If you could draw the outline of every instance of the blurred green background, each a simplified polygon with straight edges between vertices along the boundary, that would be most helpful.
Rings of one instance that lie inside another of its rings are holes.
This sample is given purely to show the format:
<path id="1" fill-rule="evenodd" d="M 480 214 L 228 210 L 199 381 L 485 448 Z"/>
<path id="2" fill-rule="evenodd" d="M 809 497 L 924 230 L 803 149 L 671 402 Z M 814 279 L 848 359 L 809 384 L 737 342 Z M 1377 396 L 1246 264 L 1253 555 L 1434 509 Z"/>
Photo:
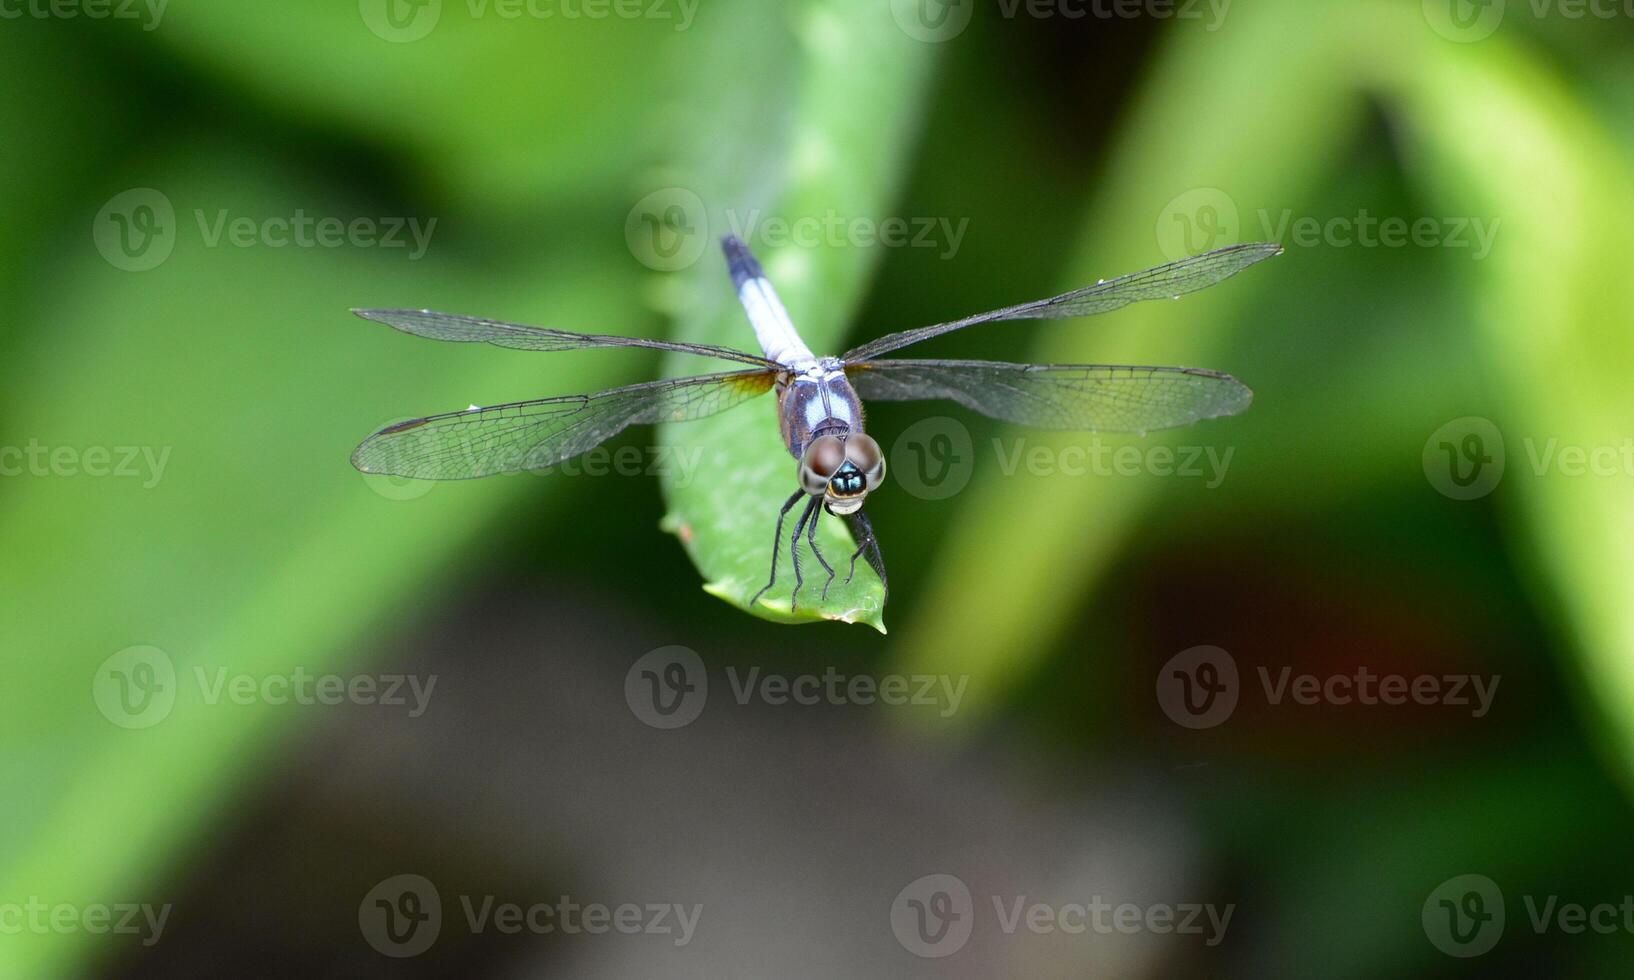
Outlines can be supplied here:
<path id="1" fill-rule="evenodd" d="M 1634 752 L 1633 280 L 1624 235 L 1634 222 L 1634 11 L 1616 3 L 1486 1 L 697 0 L 382 0 L 255 3 L 0 3 L 0 373 L 0 625 L 10 669 L 0 700 L 0 976 L 1624 976 L 1634 944 L 1629 792 Z M 765 401 L 694 426 L 626 432 L 613 448 L 696 463 L 695 473 L 554 473 L 435 485 L 362 477 L 347 464 L 355 442 L 384 423 L 436 411 L 607 387 L 706 366 L 622 351 L 540 354 L 416 341 L 350 317 L 348 307 L 427 307 L 579 330 L 753 345 L 713 243 L 728 230 L 747 236 L 819 350 L 1072 288 L 1234 241 L 1279 240 L 1287 254 L 1203 294 L 1080 322 L 993 325 L 916 348 L 911 355 L 1200 366 L 1232 372 L 1257 392 L 1248 414 L 1146 439 L 1020 433 L 944 404 L 871 406 L 893 475 L 869 504 L 893 578 L 886 627 L 772 624 L 704 592 L 763 554 L 793 472 Z M 564 895 L 599 903 L 698 903 L 696 936 L 598 934 L 474 924 L 466 902 L 549 903 Z M 1232 909 L 1224 934 L 1004 924 L 1017 898 L 1058 915 L 1075 903 Z M 848 694 L 808 706 L 738 691 L 751 673 L 948 684 L 957 703 L 889 705 Z M 1399 705 L 1277 695 L 1277 677 L 1352 678 L 1362 671 L 1492 693 L 1485 711 L 1445 696 Z M 441 926 L 424 950 L 380 938 L 377 898 L 405 873 L 436 886 Z M 644 663 L 690 663 L 710 685 L 697 719 L 673 729 L 641 707 Z M 970 900 L 941 946 L 911 932 L 923 875 L 953 875 Z M 1222 715 L 1189 716 L 1174 694 L 1196 657 L 1233 671 Z M 1133 463 L 1059 471 L 1089 451 Z"/>

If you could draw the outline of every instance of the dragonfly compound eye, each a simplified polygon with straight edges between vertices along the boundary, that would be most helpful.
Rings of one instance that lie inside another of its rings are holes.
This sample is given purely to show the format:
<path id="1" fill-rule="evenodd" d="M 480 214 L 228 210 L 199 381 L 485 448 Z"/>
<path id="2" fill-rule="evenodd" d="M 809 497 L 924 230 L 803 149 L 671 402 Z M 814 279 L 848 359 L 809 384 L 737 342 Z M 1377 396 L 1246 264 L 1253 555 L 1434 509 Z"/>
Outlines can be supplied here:
<path id="1" fill-rule="evenodd" d="M 801 461 L 800 478 L 802 487 L 808 494 L 819 495 L 825 493 L 830 479 L 846 463 L 846 451 L 844 443 L 838 437 L 827 435 L 813 440 L 807 447 Z"/>
<path id="2" fill-rule="evenodd" d="M 885 474 L 885 462 L 883 454 L 877 442 L 865 434 L 855 433 L 848 438 L 845 445 L 846 458 L 862 475 L 865 482 L 866 490 L 871 491 L 877 488 L 883 481 Z"/>

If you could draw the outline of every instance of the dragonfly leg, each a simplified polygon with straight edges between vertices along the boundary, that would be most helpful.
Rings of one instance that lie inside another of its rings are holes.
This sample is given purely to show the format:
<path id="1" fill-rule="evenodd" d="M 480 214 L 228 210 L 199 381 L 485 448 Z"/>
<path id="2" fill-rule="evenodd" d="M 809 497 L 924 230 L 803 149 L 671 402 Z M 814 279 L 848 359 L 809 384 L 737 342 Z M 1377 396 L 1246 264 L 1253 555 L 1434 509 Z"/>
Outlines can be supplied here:
<path id="1" fill-rule="evenodd" d="M 820 551 L 816 539 L 817 527 L 822 514 L 821 509 L 815 509 L 807 528 L 807 539 L 811 549 L 817 560 L 827 573 L 827 579 L 824 584 L 821 595 L 821 600 L 826 602 L 827 591 L 836 577 L 836 573 L 826 560 Z"/>
<path id="2" fill-rule="evenodd" d="M 814 511 L 821 501 L 819 497 L 811 497 L 797 524 L 791 537 L 791 549 L 795 580 L 795 585 L 791 598 L 791 613 L 797 609 L 797 597 L 803 583 L 803 578 L 800 561 L 799 540 L 807 525 L 812 519 Z"/>
<path id="3" fill-rule="evenodd" d="M 864 511 L 859 510 L 854 514 L 848 516 L 847 521 L 856 537 L 860 538 L 860 543 L 851 557 L 850 570 L 846 581 L 848 585 L 854 575 L 856 560 L 869 551 L 868 563 L 876 572 L 881 580 L 883 596 L 888 598 L 888 584 L 885 565 L 878 541 L 871 524 Z"/>
<path id="4" fill-rule="evenodd" d="M 776 579 L 778 554 L 780 545 L 782 528 L 787 515 L 794 505 L 801 497 L 806 495 L 803 490 L 797 490 L 786 502 L 781 509 L 774 534 L 774 547 L 769 582 L 751 599 L 750 606 L 756 605 L 761 597 L 774 586 Z"/>

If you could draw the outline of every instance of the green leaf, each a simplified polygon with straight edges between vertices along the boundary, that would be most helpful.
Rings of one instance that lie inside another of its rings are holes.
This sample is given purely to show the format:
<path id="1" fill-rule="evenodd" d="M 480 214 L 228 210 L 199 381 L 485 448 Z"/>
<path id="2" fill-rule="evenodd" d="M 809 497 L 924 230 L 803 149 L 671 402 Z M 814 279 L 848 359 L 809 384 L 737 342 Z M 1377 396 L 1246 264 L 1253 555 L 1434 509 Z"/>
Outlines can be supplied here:
<path id="1" fill-rule="evenodd" d="M 4 366 L 9 405 L 0 446 L 74 449 L 66 458 L 9 478 L 0 511 L 0 539 L 34 559 L 0 564 L 0 647 L 28 662 L 9 679 L 0 730 L 8 805 L 0 808 L 0 893 L 74 904 L 169 899 L 160 872 L 214 828 L 221 807 L 284 733 L 304 718 L 297 707 L 209 699 L 205 677 L 338 673 L 461 570 L 455 559 L 507 504 L 551 505 L 553 481 L 522 476 L 459 484 L 407 485 L 361 477 L 347 462 L 357 440 L 393 418 L 536 394 L 618 383 L 640 366 L 610 358 L 537 355 L 418 342 L 348 315 L 348 306 L 426 303 L 552 323 L 636 323 L 641 314 L 616 272 L 622 252 L 569 245 L 482 273 L 431 252 L 417 263 L 392 250 L 210 246 L 194 221 L 224 205 L 248 215 L 290 215 L 299 207 L 337 214 L 323 190 L 212 144 L 179 146 L 157 161 L 133 161 L 127 179 L 161 188 L 176 211 L 175 248 L 161 264 L 141 273 L 113 267 L 85 236 L 65 267 L 40 273 L 55 301 L 19 325 L 29 342 Z M 94 699 L 108 657 L 137 646 L 158 648 L 174 670 L 174 705 L 125 728 Z M 81 975 L 72 965 L 87 954 L 85 934 L 55 932 L 12 937 L 0 945 L 0 976 Z M 114 450 L 104 468 L 120 465 L 125 445 L 152 452 L 130 462 L 131 477 L 90 473 L 92 446 Z M 551 268 L 550 283 L 518 270 Z"/>
<path id="2" fill-rule="evenodd" d="M 918 118 L 931 48 L 908 37 L 893 21 L 888 5 L 864 0 L 822 0 L 799 5 L 789 33 L 744 18 L 745 37 L 733 55 L 765 57 L 760 108 L 734 105 L 738 121 L 706 127 L 711 136 L 743 129 L 742 119 L 778 119 L 774 106 L 793 105 L 786 129 L 750 127 L 757 142 L 723 155 L 718 144 L 701 149 L 690 171 L 707 215 L 696 222 L 694 234 L 707 234 L 702 260 L 692 269 L 679 336 L 690 341 L 753 347 L 753 335 L 733 293 L 714 239 L 729 231 L 746 232 L 807 343 L 819 353 L 838 350 L 848 317 L 857 305 L 877 251 L 863 243 L 825 237 L 813 247 L 762 248 L 752 231 L 770 221 L 822 220 L 826 216 L 879 221 L 891 201 L 891 184 Z M 659 439 L 669 450 L 702 456 L 698 478 L 683 486 L 670 474 L 663 483 L 669 510 L 663 526 L 677 534 L 706 580 L 705 590 L 761 617 L 785 623 L 830 620 L 867 623 L 883 631 L 884 592 L 878 579 L 860 560 L 852 583 L 843 583 L 854 544 L 838 520 L 824 515 L 819 527 L 818 545 L 840 573 L 824 602 L 819 595 L 825 574 L 807 554 L 807 582 L 794 609 L 788 543 L 784 541 L 777 587 L 755 606 L 749 602 L 768 580 L 776 515 L 798 483 L 796 465 L 781 442 L 770 398 L 700 422 L 664 426 Z M 671 369 L 696 371 L 694 361 L 676 356 Z M 750 182 L 745 175 L 773 175 Z"/>
<path id="3" fill-rule="evenodd" d="M 164 10 L 162 29 L 127 36 L 168 46 L 203 75 L 224 80 L 253 99 L 397 151 L 411 174 L 462 205 L 511 213 L 531 202 L 621 191 L 620 182 L 650 151 L 651 127 L 640 123 L 652 109 L 652 86 L 630 82 L 653 77 L 649 65 L 666 46 L 697 43 L 698 17 L 683 21 L 681 4 L 659 4 L 656 16 L 538 17 L 500 0 L 463 0 L 395 7 L 396 0 L 363 0 L 341 3 L 302 0 L 285 4 L 171 4 Z M 391 23 L 387 10 L 413 12 L 407 22 Z"/>
<path id="4" fill-rule="evenodd" d="M 1634 280 L 1627 271 L 1627 229 L 1634 224 L 1634 197 L 1628 185 L 1629 158 L 1542 58 L 1498 35 L 1470 45 L 1421 44 L 1404 50 L 1390 39 L 1402 29 L 1401 12 L 1382 8 L 1353 40 L 1366 51 L 1393 50 L 1395 70 L 1372 79 L 1404 124 L 1410 172 L 1449 214 L 1497 216 L 1503 221 L 1491 255 L 1460 281 L 1485 341 L 1475 346 L 1502 391 L 1502 415 L 1492 420 L 1505 442 L 1507 463 L 1492 500 L 1529 534 L 1543 605 L 1557 616 L 1583 667 L 1583 692 L 1600 706 L 1605 757 L 1627 787 L 1634 781 L 1634 659 L 1634 605 L 1628 601 L 1628 583 L 1634 580 L 1634 503 L 1627 471 L 1578 473 L 1536 461 L 1556 458 L 1563 447 L 1620 449 L 1627 442 L 1634 401 L 1626 369 L 1634 359 Z"/>

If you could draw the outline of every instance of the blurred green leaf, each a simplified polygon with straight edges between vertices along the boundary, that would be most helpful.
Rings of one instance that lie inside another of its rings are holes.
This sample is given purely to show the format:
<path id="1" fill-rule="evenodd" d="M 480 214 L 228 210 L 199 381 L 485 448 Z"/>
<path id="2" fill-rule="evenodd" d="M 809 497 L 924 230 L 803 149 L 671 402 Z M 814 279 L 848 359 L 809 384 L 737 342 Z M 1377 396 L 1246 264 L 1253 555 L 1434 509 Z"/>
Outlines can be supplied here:
<path id="1" fill-rule="evenodd" d="M 421 262 L 389 249 L 210 246 L 195 223 L 223 206 L 247 215 L 291 215 L 297 207 L 345 212 L 326 192 L 211 145 L 189 145 L 160 160 L 131 163 L 141 182 L 157 184 L 176 212 L 174 252 L 148 272 L 124 271 L 97 254 L 88 231 L 73 261 L 45 277 L 57 301 L 23 326 L 27 342 L 4 367 L 11 404 L 2 445 L 47 450 L 30 472 L 8 478 L 0 510 L 0 540 L 36 560 L 0 563 L 0 645 L 30 664 L 14 678 L 0 719 L 9 805 L 0 809 L 0 894 L 48 896 L 52 902 L 169 901 L 177 855 L 208 831 L 228 794 L 275 761 L 272 737 L 301 718 L 299 707 L 209 700 L 206 680 L 222 669 L 254 677 L 343 671 L 386 630 L 404 628 L 404 595 L 432 596 L 460 573 L 456 555 L 505 505 L 528 497 L 548 507 L 551 481 L 523 476 L 464 484 L 416 485 L 361 477 L 347 462 L 354 443 L 386 421 L 441 409 L 617 383 L 640 365 L 595 357 L 555 357 L 419 342 L 348 315 L 348 306 L 419 303 L 559 323 L 639 323 L 642 315 L 618 275 L 620 256 L 569 244 L 478 273 L 433 248 Z M 138 646 L 158 648 L 173 671 L 174 706 L 128 729 L 93 696 L 111 682 L 107 659 Z M 37 977 L 74 974 L 87 936 L 50 932 L 0 942 L 0 975 Z M 114 466 L 134 447 L 130 477 L 90 473 L 94 447 L 108 448 Z M 516 271 L 551 267 L 549 283 Z"/>
<path id="2" fill-rule="evenodd" d="M 1562 447 L 1620 452 L 1629 440 L 1634 401 L 1626 370 L 1634 360 L 1634 280 L 1627 273 L 1627 229 L 1634 224 L 1634 199 L 1627 180 L 1630 160 L 1548 66 L 1499 34 L 1478 45 L 1425 44 L 1404 48 L 1395 40 L 1406 19 L 1402 10 L 1372 3 L 1364 31 L 1356 33 L 1357 64 L 1372 65 L 1371 56 L 1388 48 L 1394 54 L 1389 71 L 1373 68 L 1372 80 L 1404 123 L 1409 171 L 1452 214 L 1501 216 L 1497 247 L 1462 282 L 1485 339 L 1480 351 L 1499 383 L 1504 412 L 1494 421 L 1507 446 L 1505 476 L 1493 496 L 1528 533 L 1545 605 L 1563 620 L 1563 631 L 1582 660 L 1585 693 L 1601 707 L 1607 759 L 1628 786 L 1634 774 L 1634 607 L 1628 602 L 1628 583 L 1634 579 L 1634 514 L 1628 470 L 1574 473 L 1554 464 Z"/>
<path id="3" fill-rule="evenodd" d="M 612 5 L 604 17 L 571 17 L 548 6 L 483 0 L 418 3 L 378 0 L 337 3 L 306 0 L 279 4 L 170 4 L 154 37 L 179 51 L 191 63 L 280 111 L 398 151 L 407 167 L 444 197 L 505 213 L 527 204 L 619 190 L 624 176 L 653 151 L 653 64 L 667 45 L 695 43 L 699 21 L 710 17 L 695 4 L 641 4 L 641 14 L 654 10 L 674 17 L 626 16 L 628 5 Z"/>
<path id="4" fill-rule="evenodd" d="M 1198 202 L 1240 215 L 1240 240 L 1262 237 L 1254 217 L 1262 208 L 1275 214 L 1299 199 L 1341 152 L 1341 139 L 1354 129 L 1365 106 L 1331 61 L 1332 8 L 1305 0 L 1278 0 L 1235 10 L 1218 32 L 1176 21 L 1128 117 L 1085 225 L 1090 231 L 1063 289 L 1157 264 L 1182 241 L 1175 230 L 1200 213 Z M 1134 530 L 1150 497 L 1140 481 L 1037 480 L 974 484 L 959 519 L 951 522 L 937 567 L 899 654 L 899 669 L 970 674 L 972 695 L 960 719 L 972 722 L 1033 668 Z M 1207 367 L 1238 373 L 1222 342 L 1227 324 L 1281 277 L 1291 276 L 1289 255 L 1212 289 L 1174 304 L 1141 304 L 1085 324 L 1052 324 L 1028 359 L 1043 362 L 1162 364 Z M 1237 419 L 1200 424 L 1192 438 L 1231 443 Z M 1310 324 L 1256 324 L 1252 343 L 1271 343 L 1276 331 L 1310 329 Z M 1029 444 L 1058 449 L 1073 438 L 1028 435 Z M 1004 603 L 971 601 L 987 595 L 1004 595 Z"/>

